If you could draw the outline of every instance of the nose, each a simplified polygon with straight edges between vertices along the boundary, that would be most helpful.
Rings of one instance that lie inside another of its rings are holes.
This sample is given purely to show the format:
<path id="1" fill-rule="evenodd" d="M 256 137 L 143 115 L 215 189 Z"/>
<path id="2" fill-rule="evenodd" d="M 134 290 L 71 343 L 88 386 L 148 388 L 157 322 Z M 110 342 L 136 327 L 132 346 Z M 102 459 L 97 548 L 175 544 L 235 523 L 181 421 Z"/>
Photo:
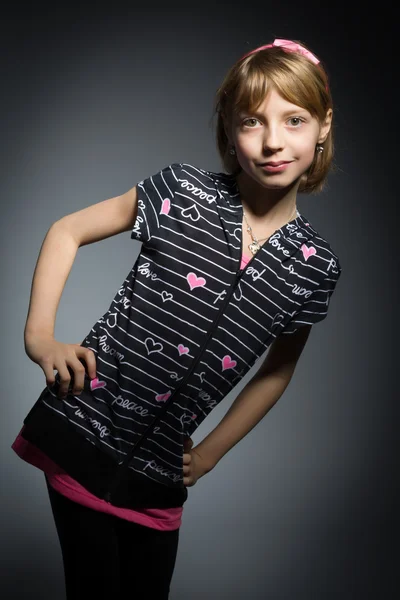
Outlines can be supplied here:
<path id="1" fill-rule="evenodd" d="M 283 133 L 277 124 L 272 124 L 265 128 L 265 132 L 263 138 L 263 151 L 275 152 L 282 149 L 284 144 L 283 137 Z"/>

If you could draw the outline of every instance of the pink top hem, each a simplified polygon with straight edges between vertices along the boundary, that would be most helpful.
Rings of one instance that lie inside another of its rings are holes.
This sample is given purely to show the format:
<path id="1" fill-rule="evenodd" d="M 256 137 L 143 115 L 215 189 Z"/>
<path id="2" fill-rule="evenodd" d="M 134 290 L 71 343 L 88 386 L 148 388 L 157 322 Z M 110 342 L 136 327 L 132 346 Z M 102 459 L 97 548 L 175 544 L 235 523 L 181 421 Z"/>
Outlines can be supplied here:
<path id="1" fill-rule="evenodd" d="M 93 495 L 32 444 L 22 437 L 23 427 L 11 447 L 19 457 L 46 473 L 49 483 L 55 490 L 73 501 L 95 510 L 107 513 L 138 524 L 160 530 L 173 530 L 181 527 L 183 507 L 179 507 L 166 509 L 148 508 L 140 510 L 134 510 L 117 507 Z"/>

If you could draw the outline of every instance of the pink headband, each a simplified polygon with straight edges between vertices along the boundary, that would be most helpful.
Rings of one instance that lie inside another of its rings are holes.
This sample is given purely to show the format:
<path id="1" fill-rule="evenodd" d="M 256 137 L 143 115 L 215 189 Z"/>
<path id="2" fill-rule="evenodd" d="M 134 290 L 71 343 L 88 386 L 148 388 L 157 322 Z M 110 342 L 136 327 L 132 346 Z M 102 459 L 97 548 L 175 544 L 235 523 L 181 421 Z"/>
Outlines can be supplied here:
<path id="1" fill-rule="evenodd" d="M 317 65 L 320 61 L 312 53 L 299 44 L 290 40 L 280 39 L 275 39 L 273 44 L 268 44 L 255 49 L 244 55 L 241 60 L 246 57 L 258 51 L 275 46 L 280 46 L 286 49 L 291 52 L 297 52 L 305 56 Z"/>
<path id="2" fill-rule="evenodd" d="M 280 39 L 275 39 L 273 43 L 262 46 L 251 51 L 244 55 L 240 60 L 241 60 L 252 54 L 261 50 L 273 47 L 277 47 L 279 46 L 284 48 L 290 52 L 296 52 L 301 54 L 311 60 L 314 64 L 318 64 L 320 61 L 316 56 L 299 44 L 290 40 Z M 328 86 L 325 87 L 328 89 Z"/>

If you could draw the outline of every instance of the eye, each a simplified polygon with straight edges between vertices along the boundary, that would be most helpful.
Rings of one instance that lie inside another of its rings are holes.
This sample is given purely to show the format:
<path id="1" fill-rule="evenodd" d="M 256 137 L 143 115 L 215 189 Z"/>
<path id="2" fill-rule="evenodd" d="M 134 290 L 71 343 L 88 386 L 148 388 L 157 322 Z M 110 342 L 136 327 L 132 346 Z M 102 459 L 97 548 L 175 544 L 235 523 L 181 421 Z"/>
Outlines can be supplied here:
<path id="1" fill-rule="evenodd" d="M 256 121 L 261 122 L 257 120 L 259 119 L 253 118 L 247 118 L 242 121 L 242 125 L 246 126 L 246 122 L 253 121 L 253 122 Z M 252 128 L 251 125 L 250 128 Z"/>
<path id="2" fill-rule="evenodd" d="M 295 124 L 295 128 L 300 128 L 298 127 L 302 125 L 300 124 L 305 122 L 305 120 L 300 118 L 301 117 L 292 117 L 288 120 L 291 121 L 297 121 L 298 123 L 297 127 Z"/>

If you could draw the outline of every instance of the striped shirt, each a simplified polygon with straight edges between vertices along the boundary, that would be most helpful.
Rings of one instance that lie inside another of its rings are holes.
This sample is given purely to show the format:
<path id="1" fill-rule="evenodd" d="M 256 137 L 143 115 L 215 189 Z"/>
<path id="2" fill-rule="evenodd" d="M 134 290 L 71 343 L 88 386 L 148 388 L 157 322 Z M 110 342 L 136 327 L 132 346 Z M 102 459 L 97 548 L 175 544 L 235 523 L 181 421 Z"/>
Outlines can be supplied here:
<path id="1" fill-rule="evenodd" d="M 92 493 L 115 505 L 133 509 L 148 506 L 162 508 L 182 506 L 189 493 L 183 482 L 183 444 L 209 414 L 240 381 L 278 335 L 289 335 L 306 324 L 314 324 L 326 317 L 330 299 L 341 272 L 340 261 L 328 243 L 298 211 L 296 218 L 274 232 L 245 266 L 241 269 L 243 209 L 236 180 L 232 175 L 211 172 L 185 163 L 173 163 L 152 176 L 138 183 L 138 212 L 130 237 L 143 243 L 141 250 L 131 270 L 115 295 L 108 310 L 95 324 L 81 344 L 96 353 L 97 378 L 91 381 L 86 375 L 84 390 L 78 397 L 71 393 L 62 401 L 57 396 L 59 378 L 51 389 L 45 389 L 25 419 L 24 438 L 33 443 Z"/>

